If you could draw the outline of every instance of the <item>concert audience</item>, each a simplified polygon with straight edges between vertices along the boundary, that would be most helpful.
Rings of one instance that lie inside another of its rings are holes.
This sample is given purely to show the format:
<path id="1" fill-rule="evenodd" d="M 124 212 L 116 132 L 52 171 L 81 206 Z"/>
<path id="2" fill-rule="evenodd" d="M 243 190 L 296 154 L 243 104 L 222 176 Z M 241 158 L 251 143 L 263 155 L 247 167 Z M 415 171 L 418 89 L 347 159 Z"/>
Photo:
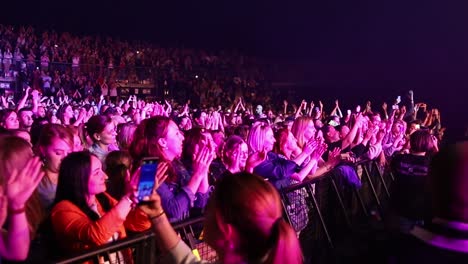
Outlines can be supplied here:
<path id="1" fill-rule="evenodd" d="M 324 175 L 333 175 L 340 190 L 358 190 L 363 182 L 355 164 L 374 159 L 382 170 L 393 168 L 395 183 L 390 187 L 392 212 L 397 218 L 397 230 L 407 232 L 414 226 L 428 222 L 424 189 L 429 161 L 440 147 L 445 129 L 442 124 L 439 110 L 422 103 L 414 103 L 415 95 L 410 90 L 411 105 L 405 106 L 397 99 L 390 108 L 383 102 L 381 112 L 373 111 L 369 100 L 361 112 L 360 106 L 342 113 L 337 99 L 329 115 L 323 103 L 287 101 L 268 90 L 256 60 L 234 52 L 210 53 L 201 50 L 156 47 L 152 44 L 53 32 L 37 32 L 31 27 L 12 28 L 0 25 L 1 77 L 15 76 L 25 81 L 24 89 L 11 96 L 8 92 L 0 96 L 0 154 L 5 157 L 0 163 L 5 169 L 0 176 L 3 181 L 0 204 L 14 204 L 13 212 L 25 204 L 26 215 L 0 211 L 0 224 L 8 217 L 8 222 L 3 226 L 9 235 L 2 237 L 5 247 L 0 247 L 0 257 L 7 259 L 25 259 L 29 240 L 33 238 L 44 217 L 30 212 L 32 200 L 37 199 L 48 215 L 52 219 L 54 234 L 66 253 L 74 253 L 125 237 L 128 232 L 141 231 L 150 227 L 145 214 L 138 209 L 130 209 L 134 204 L 128 170 L 137 176 L 143 158 L 155 157 L 160 160 L 155 179 L 157 186 L 153 204 L 142 208 L 153 219 L 154 229 L 169 228 L 169 224 L 202 215 L 206 208 L 206 240 L 218 253 L 221 261 L 236 260 L 249 261 L 272 260 L 268 263 L 301 262 L 300 252 L 290 231 L 302 232 L 308 222 L 307 193 L 294 193 L 301 197 L 288 211 L 292 229 L 281 219 L 280 203 L 276 192 L 284 188 Z M 11 168 L 18 170 L 23 167 L 33 174 L 14 178 L 12 183 L 26 181 L 23 177 L 42 178 L 36 188 L 35 179 L 21 188 L 25 193 L 18 200 L 6 189 Z M 31 234 L 17 251 L 9 251 L 16 241 L 8 240 L 15 228 L 10 221 L 18 221 L 21 230 L 27 220 Z M 124 85 L 135 84 L 143 85 L 150 84 L 163 92 L 163 97 L 125 91 Z M 181 243 L 167 236 L 162 248 L 192 258 Z M 34 172 L 37 164 L 31 161 L 31 145 L 42 163 L 41 172 Z M 131 252 L 125 250 L 106 259 L 129 259 Z M 283 242 L 290 243 L 291 259 L 284 260 Z M 253 210 L 266 215 L 262 219 L 250 218 Z M 288 237 L 287 241 L 276 241 L 282 235 Z M 264 243 L 268 238 L 275 239 L 269 246 Z M 235 217 L 226 210 L 235 207 Z M 206 207 L 209 197 L 213 200 L 211 206 Z M 294 216 L 307 219 L 300 223 Z M 260 181 L 253 173 L 268 181 Z M 168 216 L 159 216 L 162 209 Z M 259 189 L 257 194 L 247 190 Z M 263 206 L 266 198 L 269 206 Z"/>

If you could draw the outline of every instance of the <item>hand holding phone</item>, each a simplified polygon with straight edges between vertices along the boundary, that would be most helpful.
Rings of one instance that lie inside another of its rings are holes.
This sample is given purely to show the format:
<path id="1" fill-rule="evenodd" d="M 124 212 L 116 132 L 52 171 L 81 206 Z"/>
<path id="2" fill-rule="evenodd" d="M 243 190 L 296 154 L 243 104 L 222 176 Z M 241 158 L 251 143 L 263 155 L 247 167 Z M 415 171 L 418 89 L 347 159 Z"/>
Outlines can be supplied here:
<path id="1" fill-rule="evenodd" d="M 167 178 L 168 163 L 164 162 L 160 162 L 158 158 L 152 157 L 148 158 L 144 158 L 141 165 L 140 169 L 140 176 L 138 180 L 137 188 L 138 192 L 137 198 L 139 203 L 146 201 L 145 198 L 151 196 Z"/>
<path id="2" fill-rule="evenodd" d="M 138 194 L 137 197 L 139 203 L 143 202 L 143 198 L 151 195 L 154 189 L 156 174 L 158 166 L 159 160 L 156 158 L 143 158 L 140 169 L 140 176 L 138 182 L 137 190 Z"/>

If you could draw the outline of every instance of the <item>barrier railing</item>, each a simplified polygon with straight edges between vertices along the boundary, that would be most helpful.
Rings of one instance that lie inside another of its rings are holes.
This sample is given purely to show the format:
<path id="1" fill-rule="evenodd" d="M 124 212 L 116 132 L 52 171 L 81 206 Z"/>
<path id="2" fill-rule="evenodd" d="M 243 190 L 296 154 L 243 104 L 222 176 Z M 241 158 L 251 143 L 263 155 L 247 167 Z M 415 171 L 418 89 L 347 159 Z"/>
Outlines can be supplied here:
<path id="1" fill-rule="evenodd" d="M 389 186 L 392 180 L 391 176 L 383 174 L 375 161 L 363 161 L 352 165 L 362 186 L 348 185 L 344 184 L 339 171 L 332 171 L 323 176 L 284 188 L 280 191 L 285 217 L 298 233 L 303 251 L 307 258 L 307 254 L 311 254 L 312 262 L 317 263 L 326 262 L 335 257 L 336 243 L 361 230 L 357 229 L 369 228 L 368 221 L 380 221 L 385 215 L 385 206 L 390 195 Z M 307 219 L 297 213 L 292 207 L 303 203 L 306 199 Z"/>
<path id="2" fill-rule="evenodd" d="M 88 262 L 99 263 L 100 259 L 104 259 L 111 254 L 127 249 L 131 250 L 133 258 L 135 264 L 144 263 L 157 263 L 159 258 L 161 255 L 156 246 L 155 234 L 151 231 L 148 232 L 137 234 L 127 238 L 111 243 L 102 246 L 69 258 L 54 262 L 54 263 L 61 264 L 79 263 Z M 201 260 L 210 261 L 216 260 L 217 257 L 215 253 L 200 237 L 202 230 L 203 218 L 197 218 L 173 225 L 173 227 L 179 234 L 186 244 L 190 246 L 195 253 L 199 256 Z"/>
<path id="3" fill-rule="evenodd" d="M 389 186 L 392 180 L 392 176 L 381 172 L 376 161 L 365 161 L 354 165 L 357 174 L 362 184 L 361 188 L 351 187 L 343 188 L 342 183 L 335 178 L 342 177 L 334 172 L 300 183 L 283 188 L 280 192 L 285 218 L 295 229 L 299 237 L 304 254 L 316 263 L 320 263 L 320 258 L 326 262 L 335 257 L 333 253 L 337 247 L 336 242 L 341 238 L 353 233 L 359 221 L 370 216 L 376 210 L 381 219 L 384 215 L 385 203 L 389 196 Z M 161 255 L 157 251 L 154 232 L 146 232 L 115 242 L 67 259 L 56 262 L 61 264 L 76 263 L 81 263 L 85 261 L 97 261 L 104 256 L 125 249 L 131 249 L 135 263 L 156 263 Z M 216 260 L 216 254 L 203 240 L 203 218 L 198 218 L 174 225 L 174 229 L 179 233 L 181 237 L 201 259 L 209 261 Z"/>

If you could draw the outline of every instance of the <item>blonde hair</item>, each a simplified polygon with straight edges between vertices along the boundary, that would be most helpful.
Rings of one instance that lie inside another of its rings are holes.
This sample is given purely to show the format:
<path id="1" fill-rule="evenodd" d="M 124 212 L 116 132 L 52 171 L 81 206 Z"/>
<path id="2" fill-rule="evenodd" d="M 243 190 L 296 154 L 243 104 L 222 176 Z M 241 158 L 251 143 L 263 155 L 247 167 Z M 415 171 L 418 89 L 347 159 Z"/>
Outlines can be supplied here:
<path id="1" fill-rule="evenodd" d="M 313 117 L 301 116 L 296 119 L 293 124 L 291 130 L 292 133 L 297 140 L 297 143 L 300 148 L 303 148 L 307 140 L 304 137 L 304 133 L 309 125 L 312 124 L 315 128 Z"/>
<path id="2" fill-rule="evenodd" d="M 247 137 L 247 146 L 248 144 L 250 154 L 263 151 L 266 135 L 269 130 L 271 130 L 271 127 L 267 124 L 263 122 L 257 122 L 251 128 Z"/>

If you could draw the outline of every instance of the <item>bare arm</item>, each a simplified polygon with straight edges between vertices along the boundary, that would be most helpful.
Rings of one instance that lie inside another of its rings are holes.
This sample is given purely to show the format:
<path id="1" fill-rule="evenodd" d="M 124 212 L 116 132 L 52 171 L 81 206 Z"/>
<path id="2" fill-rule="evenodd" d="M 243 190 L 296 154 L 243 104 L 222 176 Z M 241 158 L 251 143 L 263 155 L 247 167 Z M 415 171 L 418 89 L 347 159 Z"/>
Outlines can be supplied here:
<path id="1" fill-rule="evenodd" d="M 26 102 L 29 96 L 29 95 L 31 88 L 29 87 L 27 87 L 24 95 L 18 103 L 16 110 L 18 111 L 23 108 L 24 108 Z"/>

